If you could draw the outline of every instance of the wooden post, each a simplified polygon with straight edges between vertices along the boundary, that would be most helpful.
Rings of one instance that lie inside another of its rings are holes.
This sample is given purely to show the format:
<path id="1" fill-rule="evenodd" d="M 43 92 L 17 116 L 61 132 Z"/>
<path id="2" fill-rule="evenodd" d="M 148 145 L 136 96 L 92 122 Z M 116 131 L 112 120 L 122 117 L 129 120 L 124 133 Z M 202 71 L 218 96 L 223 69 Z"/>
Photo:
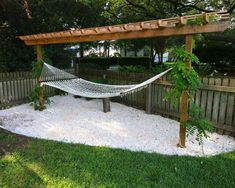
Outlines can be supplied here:
<path id="1" fill-rule="evenodd" d="M 188 120 L 188 100 L 189 96 L 188 95 L 188 91 L 183 91 L 181 97 L 181 105 L 180 122 L 179 140 L 179 141 L 177 145 L 179 147 L 185 148 L 186 146 L 186 124 Z M 185 42 L 185 47 L 187 52 L 192 53 L 193 40 L 193 36 L 191 35 L 186 35 Z M 185 62 L 187 68 L 191 69 L 191 61 L 187 61 L 189 62 Z"/>
<path id="2" fill-rule="evenodd" d="M 41 63 L 42 57 L 42 47 L 41 45 L 37 45 L 36 47 L 37 57 L 38 64 L 39 62 L 41 67 L 42 65 L 42 61 Z M 38 110 L 42 111 L 44 108 L 44 100 L 43 91 L 43 87 L 39 96 L 39 103 L 40 109 Z M 39 77 L 37 79 L 39 85 L 40 83 L 41 78 Z"/>
<path id="3" fill-rule="evenodd" d="M 104 113 L 109 112 L 110 112 L 110 99 L 109 98 L 105 98 L 101 100 L 103 100 L 103 112 L 106 112 Z"/>
<path id="4" fill-rule="evenodd" d="M 152 99 L 151 101 L 152 97 L 152 86 L 150 83 L 147 88 L 146 97 L 146 112 L 147 114 L 151 114 L 151 113 L 152 109 L 151 111 L 152 105 Z"/>

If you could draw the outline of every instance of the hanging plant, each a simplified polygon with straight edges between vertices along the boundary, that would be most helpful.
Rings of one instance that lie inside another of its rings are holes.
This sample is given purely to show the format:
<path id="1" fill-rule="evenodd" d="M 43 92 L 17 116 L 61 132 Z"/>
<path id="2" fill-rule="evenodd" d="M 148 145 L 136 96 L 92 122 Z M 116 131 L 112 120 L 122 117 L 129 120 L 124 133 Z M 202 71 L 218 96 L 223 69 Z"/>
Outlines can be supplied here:
<path id="1" fill-rule="evenodd" d="M 186 129 L 187 135 L 196 135 L 196 139 L 200 145 L 202 143 L 203 137 L 208 137 L 207 132 L 212 132 L 213 130 L 212 124 L 205 118 L 201 118 L 200 115 L 202 113 L 202 109 L 195 103 L 194 96 L 196 92 L 199 88 L 201 86 L 201 82 L 199 76 L 196 71 L 192 68 L 188 68 L 185 62 L 192 62 L 198 64 L 199 60 L 195 55 L 188 52 L 182 47 L 175 51 L 176 62 L 173 64 L 173 68 L 171 74 L 172 79 L 174 83 L 173 86 L 165 98 L 167 100 L 172 99 L 175 106 L 179 103 L 181 95 L 184 90 L 188 92 L 190 106 L 189 109 L 189 116 L 188 120 L 186 124 Z"/>

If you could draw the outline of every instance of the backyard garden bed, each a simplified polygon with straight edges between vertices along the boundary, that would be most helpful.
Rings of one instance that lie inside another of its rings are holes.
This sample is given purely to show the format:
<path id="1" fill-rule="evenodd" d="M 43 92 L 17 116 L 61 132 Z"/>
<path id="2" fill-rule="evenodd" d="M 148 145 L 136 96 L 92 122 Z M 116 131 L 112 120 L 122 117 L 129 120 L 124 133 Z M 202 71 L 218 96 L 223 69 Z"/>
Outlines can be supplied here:
<path id="1" fill-rule="evenodd" d="M 72 143 L 80 143 L 93 146 L 103 146 L 126 149 L 134 151 L 141 151 L 158 153 L 170 155 L 191 155 L 196 156 L 209 155 L 213 155 L 234 150 L 235 148 L 235 142 L 234 138 L 216 133 L 210 134 L 210 138 L 203 140 L 203 148 L 198 144 L 192 136 L 187 139 L 187 148 L 184 149 L 176 147 L 178 138 L 179 122 L 156 115 L 147 115 L 142 111 L 117 103 L 111 103 L 111 112 L 107 113 L 102 112 L 102 100 L 92 100 L 88 101 L 82 98 L 76 99 L 69 95 L 67 96 L 56 96 L 51 98 L 53 102 L 44 112 L 34 111 L 32 106 L 26 104 L 0 111 L 1 127 L 15 133 L 28 136 Z"/>

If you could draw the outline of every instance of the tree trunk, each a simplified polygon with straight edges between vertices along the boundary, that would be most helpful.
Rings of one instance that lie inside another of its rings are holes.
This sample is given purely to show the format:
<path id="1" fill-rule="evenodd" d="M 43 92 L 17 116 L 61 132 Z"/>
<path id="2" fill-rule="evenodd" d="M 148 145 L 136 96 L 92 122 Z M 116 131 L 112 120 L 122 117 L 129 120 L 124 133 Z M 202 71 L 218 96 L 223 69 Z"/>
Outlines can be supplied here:
<path id="1" fill-rule="evenodd" d="M 110 43 L 108 43 L 107 48 L 107 57 L 110 57 Z"/>
<path id="2" fill-rule="evenodd" d="M 160 52 L 160 58 L 161 56 L 160 60 L 161 59 L 160 63 L 163 63 L 163 52 Z"/>
<path id="3" fill-rule="evenodd" d="M 80 55 L 80 58 L 83 58 L 84 56 L 84 52 L 83 45 L 84 44 L 80 43 L 80 47 L 79 51 Z"/>
<path id="4" fill-rule="evenodd" d="M 154 51 L 153 43 L 151 40 L 150 51 L 150 58 L 152 66 L 154 63 L 155 58 L 156 54 L 155 56 Z"/>
<path id="5" fill-rule="evenodd" d="M 158 51 L 157 56 L 158 54 L 158 63 L 161 63 L 161 55 Z"/>
<path id="6" fill-rule="evenodd" d="M 137 57 L 137 52 L 138 54 L 137 50 L 134 50 L 134 56 Z"/>

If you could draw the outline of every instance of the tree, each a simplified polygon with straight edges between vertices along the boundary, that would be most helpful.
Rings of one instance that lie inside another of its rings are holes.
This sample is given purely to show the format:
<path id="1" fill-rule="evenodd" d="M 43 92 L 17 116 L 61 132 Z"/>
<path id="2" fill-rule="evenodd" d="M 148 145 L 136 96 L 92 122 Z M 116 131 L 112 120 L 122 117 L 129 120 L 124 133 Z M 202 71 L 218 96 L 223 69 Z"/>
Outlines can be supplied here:
<path id="1" fill-rule="evenodd" d="M 74 28 L 88 27 L 102 25 L 104 21 L 100 15 L 101 10 L 103 10 L 103 4 L 97 1 L 91 1 L 85 0 L 81 1 L 73 0 L 68 1 L 64 0 L 36 0 L 26 1 L 28 6 L 25 8 L 25 1 L 11 0 L 0 1 L 0 36 L 1 38 L 0 45 L 5 47 L 0 49 L 0 63 L 1 71 L 30 70 L 32 61 L 35 57 L 32 47 L 28 47 L 15 37 L 17 36 L 37 33 L 52 32 L 63 30 L 68 30 Z M 46 54 L 48 54 L 55 64 L 61 64 L 70 65 L 64 61 L 70 61 L 69 52 L 63 50 L 68 45 L 54 45 L 45 47 Z M 30 6 L 31 18 L 30 20 L 25 12 Z"/>
<path id="2" fill-rule="evenodd" d="M 103 13 L 111 23 L 123 23 L 146 20 L 163 18 L 175 16 L 179 16 L 188 14 L 192 14 L 202 12 L 210 12 L 214 11 L 227 10 L 228 13 L 234 14 L 235 5 L 235 1 L 231 0 L 207 0 L 203 1 L 195 0 L 118 0 L 120 1 L 113 0 L 109 0 L 105 9 L 105 13 Z M 148 44 L 149 44 L 151 51 L 151 55 L 152 61 L 157 54 L 160 62 L 162 61 L 162 56 L 166 48 L 177 45 L 181 41 L 181 37 L 174 39 L 157 38 L 149 40 Z M 215 37 L 213 38 L 216 40 L 223 38 L 228 41 L 226 42 L 232 42 L 233 38 L 222 35 L 215 35 L 220 36 L 219 38 Z M 212 38 L 214 35 L 206 35 L 207 38 Z M 233 22 L 231 26 L 234 26 Z M 234 22 L 234 18 L 232 21 Z"/>
<path id="3" fill-rule="evenodd" d="M 28 0 L 23 0 L 24 4 L 25 11 L 28 18 L 28 19 L 32 19 L 31 12 L 29 6 Z"/>

